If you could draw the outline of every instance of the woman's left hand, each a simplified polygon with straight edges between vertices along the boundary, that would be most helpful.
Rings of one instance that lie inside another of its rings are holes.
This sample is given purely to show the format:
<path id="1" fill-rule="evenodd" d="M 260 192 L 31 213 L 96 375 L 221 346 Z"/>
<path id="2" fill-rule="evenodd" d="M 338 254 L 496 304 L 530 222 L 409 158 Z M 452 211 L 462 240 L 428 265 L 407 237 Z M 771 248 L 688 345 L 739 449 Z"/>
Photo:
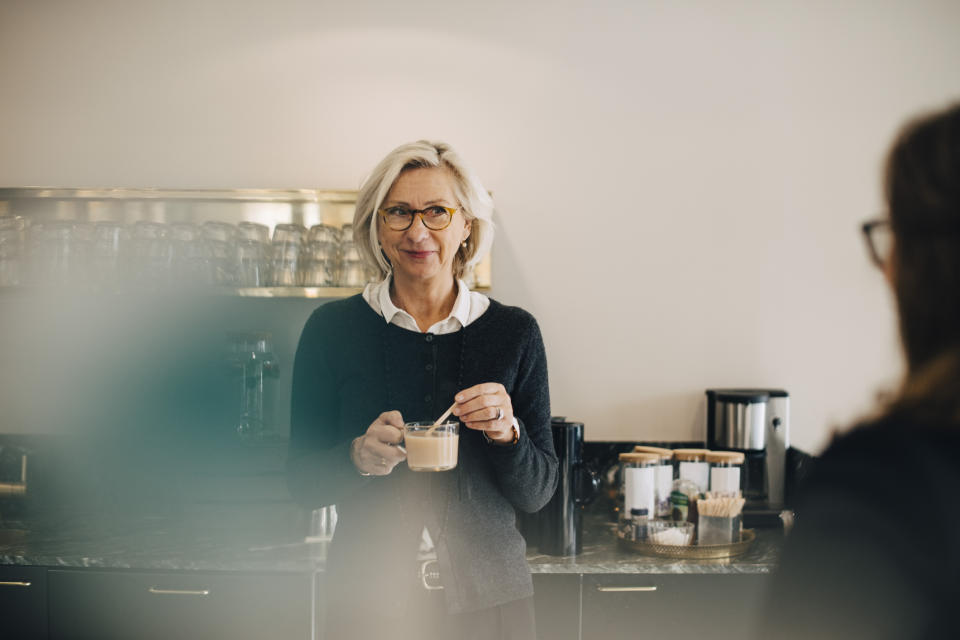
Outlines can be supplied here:
<path id="1" fill-rule="evenodd" d="M 467 428 L 483 431 L 491 440 L 500 444 L 508 444 L 514 440 L 512 402 L 503 385 L 499 383 L 482 383 L 460 391 L 455 396 L 456 405 L 453 412 Z"/>

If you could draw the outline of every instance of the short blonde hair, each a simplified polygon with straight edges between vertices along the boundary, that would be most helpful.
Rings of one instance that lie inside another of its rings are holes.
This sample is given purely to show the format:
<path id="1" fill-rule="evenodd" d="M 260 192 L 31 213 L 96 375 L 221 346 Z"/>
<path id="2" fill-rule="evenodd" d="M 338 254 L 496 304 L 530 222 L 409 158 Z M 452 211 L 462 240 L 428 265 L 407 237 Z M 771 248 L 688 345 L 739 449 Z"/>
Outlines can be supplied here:
<path id="1" fill-rule="evenodd" d="M 380 247 L 379 240 L 379 218 L 376 214 L 396 180 L 406 170 L 417 168 L 446 168 L 454 178 L 453 190 L 465 219 L 471 220 L 471 231 L 465 245 L 458 249 L 453 262 L 454 277 L 461 278 L 486 255 L 492 245 L 494 234 L 492 199 L 477 177 L 462 161 L 453 149 L 447 143 L 422 140 L 402 145 L 393 150 L 376 166 L 359 191 L 354 218 L 354 239 L 361 256 L 368 265 L 378 270 L 382 279 L 391 272 L 391 267 Z"/>

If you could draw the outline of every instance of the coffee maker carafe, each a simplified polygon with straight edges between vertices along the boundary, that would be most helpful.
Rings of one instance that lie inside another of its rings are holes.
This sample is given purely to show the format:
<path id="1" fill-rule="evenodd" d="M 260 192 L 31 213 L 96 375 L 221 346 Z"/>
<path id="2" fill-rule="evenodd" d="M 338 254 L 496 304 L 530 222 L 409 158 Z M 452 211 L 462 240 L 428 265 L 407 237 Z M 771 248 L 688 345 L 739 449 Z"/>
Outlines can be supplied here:
<path id="1" fill-rule="evenodd" d="M 709 449 L 739 451 L 745 454 L 742 482 L 743 494 L 747 501 L 744 510 L 745 525 L 752 514 L 778 514 L 784 503 L 786 457 L 789 446 L 789 394 L 782 389 L 708 389 L 707 394 L 707 436 L 706 445 Z"/>

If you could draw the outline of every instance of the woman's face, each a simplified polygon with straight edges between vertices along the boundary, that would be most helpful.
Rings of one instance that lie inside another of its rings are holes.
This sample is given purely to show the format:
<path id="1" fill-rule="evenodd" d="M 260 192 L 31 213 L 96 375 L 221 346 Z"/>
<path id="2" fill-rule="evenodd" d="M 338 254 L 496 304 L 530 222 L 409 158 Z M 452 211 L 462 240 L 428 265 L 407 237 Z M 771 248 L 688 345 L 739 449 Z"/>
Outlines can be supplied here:
<path id="1" fill-rule="evenodd" d="M 434 204 L 457 209 L 448 227 L 441 230 L 432 230 L 423 225 L 421 216 L 415 216 L 410 227 L 402 231 L 391 230 L 380 218 L 378 235 L 381 247 L 392 265 L 395 279 L 428 281 L 438 277 L 453 276 L 453 259 L 462 242 L 470 235 L 470 221 L 465 218 L 453 191 L 453 178 L 446 168 L 417 168 L 404 171 L 395 181 L 380 208 L 385 208 L 398 206 L 417 211 Z"/>

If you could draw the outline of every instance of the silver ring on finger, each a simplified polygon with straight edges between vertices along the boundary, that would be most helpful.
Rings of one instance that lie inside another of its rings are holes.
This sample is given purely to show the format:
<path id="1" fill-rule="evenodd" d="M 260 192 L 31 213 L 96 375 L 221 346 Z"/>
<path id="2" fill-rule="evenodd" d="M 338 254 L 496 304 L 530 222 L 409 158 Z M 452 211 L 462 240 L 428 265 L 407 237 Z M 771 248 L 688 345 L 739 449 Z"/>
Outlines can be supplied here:
<path id="1" fill-rule="evenodd" d="M 387 462 L 385 458 L 381 457 L 379 462 L 380 466 L 386 467 L 387 466 Z"/>
<path id="2" fill-rule="evenodd" d="M 497 417 L 494 419 L 497 421 L 503 420 L 504 414 L 502 407 L 497 407 Z"/>

